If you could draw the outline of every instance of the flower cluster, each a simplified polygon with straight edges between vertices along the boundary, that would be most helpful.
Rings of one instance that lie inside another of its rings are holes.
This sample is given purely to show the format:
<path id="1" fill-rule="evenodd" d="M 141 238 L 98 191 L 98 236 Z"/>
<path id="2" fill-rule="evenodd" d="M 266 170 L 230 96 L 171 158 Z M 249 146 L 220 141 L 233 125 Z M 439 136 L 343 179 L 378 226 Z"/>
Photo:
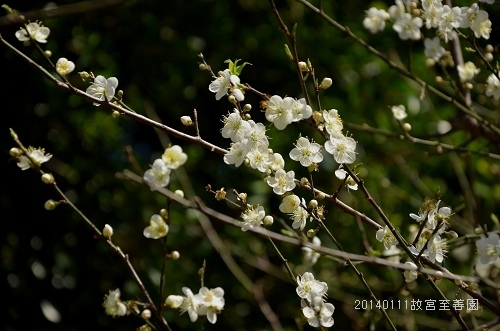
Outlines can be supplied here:
<path id="1" fill-rule="evenodd" d="M 291 194 L 286 196 L 282 199 L 282 203 L 279 205 L 279 209 L 282 213 L 289 214 L 291 219 L 293 220 L 292 227 L 294 229 L 300 229 L 301 232 L 305 227 L 308 219 L 311 220 L 309 213 L 305 207 L 305 200 L 302 198 L 301 200 L 297 195 Z"/>
<path id="2" fill-rule="evenodd" d="M 327 283 L 316 280 L 313 274 L 309 272 L 305 272 L 302 276 L 297 276 L 297 286 L 296 290 L 297 294 L 301 299 L 301 305 L 304 316 L 306 317 L 309 325 L 315 327 L 330 327 L 335 323 L 332 316 L 335 309 L 332 303 L 327 303 L 323 300 L 328 290 Z"/>
<path id="3" fill-rule="evenodd" d="M 185 163 L 187 159 L 187 155 L 183 151 L 181 147 L 177 145 L 175 145 L 166 149 L 161 158 L 155 160 L 152 165 L 150 169 L 145 172 L 143 178 L 146 183 L 150 186 L 151 190 L 156 190 L 160 188 L 165 187 L 169 184 L 170 180 L 170 175 L 171 171 L 176 169 L 181 166 Z"/>
<path id="4" fill-rule="evenodd" d="M 220 287 L 213 289 L 209 289 L 205 287 L 200 288 L 199 293 L 195 295 L 188 287 L 183 287 L 182 290 L 185 296 L 173 295 L 169 295 L 165 301 L 165 305 L 171 308 L 178 309 L 183 313 L 187 312 L 191 321 L 194 322 L 198 319 L 198 316 L 207 316 L 207 319 L 210 323 L 215 324 L 217 320 L 217 314 L 223 310 L 225 302 L 224 297 L 224 290 Z"/>
<path id="5" fill-rule="evenodd" d="M 329 135 L 329 140 L 327 140 L 324 146 L 326 151 L 334 156 L 335 161 L 340 164 L 344 163 L 349 164 L 353 163 L 356 158 L 356 142 L 353 138 L 346 136 L 342 133 L 343 125 L 341 118 L 336 109 L 332 109 L 328 110 L 324 110 L 321 114 L 320 119 L 321 117 L 320 127 L 324 127 Z"/>
<path id="6" fill-rule="evenodd" d="M 304 98 L 298 100 L 290 97 L 281 98 L 279 95 L 273 95 L 267 102 L 265 114 L 266 119 L 274 124 L 275 127 L 279 130 L 283 130 L 290 124 L 293 122 L 297 122 L 304 119 L 308 119 L 312 114 L 312 109 L 306 102 Z"/>

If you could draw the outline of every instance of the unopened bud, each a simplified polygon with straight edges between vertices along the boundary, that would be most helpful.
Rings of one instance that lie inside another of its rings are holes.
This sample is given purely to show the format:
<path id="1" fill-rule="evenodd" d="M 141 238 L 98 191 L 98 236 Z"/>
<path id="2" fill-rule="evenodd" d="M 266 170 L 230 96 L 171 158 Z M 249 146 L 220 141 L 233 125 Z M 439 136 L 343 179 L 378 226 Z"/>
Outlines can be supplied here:
<path id="1" fill-rule="evenodd" d="M 115 109 L 112 113 L 112 117 L 116 119 L 117 118 L 120 116 L 120 112 L 116 110 Z"/>
<path id="2" fill-rule="evenodd" d="M 235 104 L 237 101 L 235 96 L 234 95 L 230 95 L 228 98 L 229 102 Z"/>
<path id="3" fill-rule="evenodd" d="M 306 234 L 308 238 L 312 238 L 313 237 L 317 234 L 318 230 L 319 229 L 309 229 Z"/>
<path id="4" fill-rule="evenodd" d="M 41 177 L 43 183 L 48 184 L 53 184 L 55 180 L 54 179 L 53 175 L 50 173 L 44 173 Z"/>
<path id="5" fill-rule="evenodd" d="M 103 229 L 103 236 L 108 239 L 112 239 L 111 238 L 114 232 L 112 227 L 108 224 L 105 224 L 104 228 Z"/>
<path id="6" fill-rule="evenodd" d="M 180 257 L 180 253 L 177 251 L 172 251 L 170 254 L 170 258 L 173 260 L 178 260 Z"/>
<path id="7" fill-rule="evenodd" d="M 317 200 L 313 199 L 311 200 L 310 200 L 308 204 L 308 208 L 313 209 L 317 208 L 318 204 Z"/>
<path id="8" fill-rule="evenodd" d="M 469 284 L 468 287 L 469 290 L 474 291 L 478 289 L 479 287 L 479 285 L 477 283 L 473 282 Z"/>
<path id="9" fill-rule="evenodd" d="M 193 122 L 190 116 L 182 116 L 180 119 L 182 124 L 186 126 L 192 126 L 193 124 Z"/>
<path id="10" fill-rule="evenodd" d="M 199 64 L 199 69 L 204 71 L 208 69 L 206 68 L 208 68 L 206 64 L 202 63 Z"/>
<path id="11" fill-rule="evenodd" d="M 59 204 L 60 203 L 51 199 L 50 199 L 45 202 L 44 207 L 45 209 L 50 211 L 55 209 Z"/>
<path id="12" fill-rule="evenodd" d="M 146 310 L 143 310 L 141 314 L 141 318 L 143 318 L 145 320 L 149 320 L 151 317 L 151 311 L 148 309 L 144 309 Z"/>
<path id="13" fill-rule="evenodd" d="M 425 61 L 426 66 L 431 67 L 435 65 L 435 63 L 434 59 L 430 58 L 427 58 Z"/>
<path id="14" fill-rule="evenodd" d="M 493 46 L 491 44 L 487 44 L 485 48 L 485 51 L 489 53 L 492 53 L 494 50 Z"/>
<path id="15" fill-rule="evenodd" d="M 123 97 L 123 93 L 124 94 L 123 90 L 118 90 L 116 94 L 116 96 L 120 101 Z"/>
<path id="16" fill-rule="evenodd" d="M 165 219 L 168 219 L 168 211 L 165 209 L 161 209 L 160 212 L 160 216 Z"/>
<path id="17" fill-rule="evenodd" d="M 22 155 L 22 151 L 18 148 L 14 147 L 10 149 L 9 154 L 13 157 L 18 157 Z"/>
<path id="18" fill-rule="evenodd" d="M 326 197 L 324 192 L 320 192 L 316 195 L 317 199 L 322 200 L 326 198 L 324 197 Z"/>
<path id="19" fill-rule="evenodd" d="M 88 72 L 82 71 L 83 72 L 79 72 L 79 74 L 81 78 L 84 82 L 88 80 L 91 76 Z"/>
<path id="20" fill-rule="evenodd" d="M 184 198 L 184 196 L 185 196 L 183 191 L 181 190 L 175 190 L 175 191 L 174 193 L 182 198 Z"/>
<path id="21" fill-rule="evenodd" d="M 407 132 L 411 131 L 412 129 L 412 127 L 410 123 L 405 122 L 403 125 L 403 129 Z"/>
<path id="22" fill-rule="evenodd" d="M 486 60 L 489 62 L 491 62 L 494 58 L 492 53 L 485 53 L 485 55 L 484 55 Z"/>
<path id="23" fill-rule="evenodd" d="M 44 56 L 46 56 L 48 58 L 52 56 L 52 52 L 49 50 L 45 50 L 44 52 Z"/>
<path id="24" fill-rule="evenodd" d="M 300 184 L 304 186 L 309 185 L 309 181 L 306 177 L 302 177 L 300 181 Z"/>
<path id="25" fill-rule="evenodd" d="M 251 104 L 245 104 L 243 108 L 244 113 L 245 112 L 249 112 L 252 108 Z"/>
<path id="26" fill-rule="evenodd" d="M 435 276 L 435 278 L 439 280 L 443 278 L 443 273 L 440 271 L 436 271 Z"/>
<path id="27" fill-rule="evenodd" d="M 308 67 L 306 63 L 302 61 L 299 62 L 299 67 L 301 71 L 308 71 Z"/>
<path id="28" fill-rule="evenodd" d="M 251 120 L 251 115 L 249 113 L 245 113 L 244 116 L 244 118 L 246 121 Z"/>
<path id="29" fill-rule="evenodd" d="M 329 88 L 332 84 L 332 79 L 327 77 L 325 77 L 322 81 L 320 85 L 321 90 L 322 89 L 326 89 Z"/>
<path id="30" fill-rule="evenodd" d="M 271 226 L 272 225 L 274 221 L 272 216 L 268 215 L 266 215 L 263 220 L 263 225 L 267 227 L 267 226 Z"/>
<path id="31" fill-rule="evenodd" d="M 179 308 L 182 304 L 184 302 L 184 298 L 183 296 L 175 295 L 170 295 L 166 298 L 165 305 L 166 306 L 172 308 Z"/>

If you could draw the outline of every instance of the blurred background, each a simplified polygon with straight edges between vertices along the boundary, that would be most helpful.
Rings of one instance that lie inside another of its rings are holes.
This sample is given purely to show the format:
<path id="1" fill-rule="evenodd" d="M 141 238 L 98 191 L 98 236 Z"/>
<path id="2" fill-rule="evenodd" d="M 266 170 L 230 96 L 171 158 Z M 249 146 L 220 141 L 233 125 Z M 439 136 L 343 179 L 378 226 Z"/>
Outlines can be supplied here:
<path id="1" fill-rule="evenodd" d="M 20 171 L 7 152 L 14 146 L 7 128 L 14 128 L 25 145 L 41 146 L 54 156 L 46 165 L 65 192 L 100 229 L 107 223 L 115 228 L 114 240 L 130 258 L 157 303 L 162 249 L 160 243 L 143 238 L 142 231 L 152 215 L 167 205 L 165 199 L 142 185 L 116 178 L 114 174 L 125 169 L 135 170 L 125 150 L 130 150 L 144 172 L 163 151 L 168 137 L 123 116 L 115 120 L 108 111 L 60 90 L 8 49 L 0 46 L 1 149 L 3 153 L 0 232 L 2 297 L 7 309 L 1 309 L 0 316 L 4 330 L 133 330 L 143 324 L 135 317 L 112 318 L 104 314 L 103 297 L 110 289 L 121 288 L 123 299 L 142 299 L 123 262 L 91 233 L 82 220 L 68 207 L 61 206 L 48 213 L 43 207 L 46 200 L 57 196 L 33 171 Z M 225 59 L 241 59 L 253 65 L 245 68 L 240 80 L 265 93 L 302 98 L 294 67 L 284 52 L 285 40 L 266 0 L 237 0 L 157 1 L 99 1 L 46 3 L 39 1 L 12 2 L 7 4 L 50 28 L 48 43 L 41 46 L 52 51 L 52 61 L 64 56 L 77 65 L 68 79 L 83 91 L 88 86 L 77 74 L 80 70 L 118 79 L 126 103 L 139 113 L 156 118 L 175 129 L 194 134 L 192 130 L 181 125 L 179 118 L 197 109 L 202 138 L 224 148 L 230 145 L 220 134 L 222 116 L 233 110 L 226 100 L 216 101 L 208 86 L 213 78 L 198 67 L 200 51 L 215 72 L 226 68 Z M 275 1 L 289 30 L 297 22 L 298 51 L 302 61 L 311 60 L 319 80 L 331 76 L 334 86 L 322 93 L 322 109 L 336 108 L 358 144 L 358 171 L 377 202 L 406 237 L 413 222 L 407 214 L 417 212 L 423 200 L 439 191 L 444 204 L 456 213 L 450 227 L 460 235 L 472 233 L 477 221 L 492 227 L 491 215 L 500 213 L 500 162 L 470 154 L 440 153 L 434 148 L 414 144 L 398 138 L 399 128 L 387 106 L 405 104 L 415 136 L 432 137 L 459 113 L 454 107 L 430 94 L 419 100 L 420 88 L 387 68 L 385 64 L 295 1 Z M 226 305 L 215 326 L 206 329 L 265 330 L 271 329 L 254 298 L 228 269 L 206 237 L 195 215 L 174 204 L 168 244 L 182 255 L 180 260 L 167 262 L 165 294 L 180 294 L 184 285 L 197 292 L 201 284 L 196 273 L 206 259 L 206 287 L 224 287 Z M 277 253 L 265 239 L 217 222 L 212 222 L 228 251 L 250 279 L 262 287 L 262 292 L 287 331 L 302 328 L 300 301 Z M 170 136 L 171 143 L 181 145 L 189 157 L 184 169 L 195 193 L 211 207 L 238 219 L 240 212 L 204 191 L 206 185 L 249 193 L 249 202 L 262 204 L 277 220 L 271 229 L 280 232 L 279 201 L 255 170 L 226 166 L 220 156 Z M 422 42 L 401 42 L 389 24 L 385 32 L 373 36 L 361 26 L 365 11 L 374 4 L 387 8 L 391 1 L 351 1 L 322 2 L 324 11 L 398 63 L 411 66 L 414 73 L 434 84 L 435 68 L 425 66 Z M 354 300 L 368 297 L 353 271 L 334 260 L 322 257 L 314 268 L 316 277 L 329 284 L 329 301 L 335 305 L 335 328 L 342 330 L 365 330 L 370 324 L 381 330 L 387 326 L 378 312 L 366 313 L 353 309 Z M 435 295 L 423 280 L 407 286 L 400 272 L 361 263 L 359 267 L 379 298 L 396 299 L 404 294 L 423 299 Z M 327 224 L 347 251 L 365 254 L 356 219 L 328 205 Z M 450 314 L 416 313 L 394 311 L 396 323 L 403 329 L 449 329 Z M 322 137 L 306 126 L 295 125 L 280 133 L 273 127 L 269 129 L 272 148 L 286 155 L 300 133 L 322 142 Z M 444 136 L 444 142 L 498 154 L 498 144 L 463 130 Z M 456 273 L 472 274 L 474 248 L 467 244 L 449 255 L 446 266 Z M 43 66 L 44 58 L 32 47 L 24 47 L 13 35 L 20 27 L 2 16 L 0 30 L 2 37 Z M 339 184 L 333 173 L 337 166 L 328 156 L 317 173 L 316 186 L 333 193 Z M 340 199 L 379 222 L 377 215 L 359 191 L 342 192 Z M 173 329 L 197 330 L 199 326 L 171 309 L 164 312 Z M 303 273 L 300 247 L 278 245 L 296 273 Z M 247 93 L 245 101 L 253 105 L 252 118 L 265 123 L 258 96 Z M 485 108 L 494 109 L 487 117 L 498 124 L 498 105 L 479 97 Z M 384 247 L 375 240 L 375 232 L 367 227 L 367 238 L 373 249 L 380 252 Z M 287 170 L 295 170 L 299 178 L 308 174 L 295 162 L 287 161 Z M 442 289 L 450 298 L 456 294 L 456 286 L 443 281 Z M 368 132 L 362 124 L 392 133 L 393 137 Z M 188 189 L 180 184 L 181 173 L 172 180 L 171 189 Z M 56 17 L 46 17 L 43 10 L 56 7 Z M 484 82 L 489 73 L 483 68 L 476 81 Z M 498 35 L 494 29 L 489 43 L 497 47 Z M 487 7 L 494 25 L 498 9 Z M 324 246 L 334 247 L 320 231 Z M 479 95 L 482 85 L 477 83 L 472 97 Z M 484 295 L 498 301 L 497 294 L 485 291 Z M 472 54 L 465 53 L 466 60 L 473 60 Z"/>

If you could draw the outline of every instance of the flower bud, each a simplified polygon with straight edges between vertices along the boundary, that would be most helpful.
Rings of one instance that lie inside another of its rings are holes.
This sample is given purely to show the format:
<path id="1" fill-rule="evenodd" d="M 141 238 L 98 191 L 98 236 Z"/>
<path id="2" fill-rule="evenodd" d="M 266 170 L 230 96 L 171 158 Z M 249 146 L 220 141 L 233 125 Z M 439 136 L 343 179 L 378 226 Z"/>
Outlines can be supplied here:
<path id="1" fill-rule="evenodd" d="M 412 128 L 411 124 L 410 124 L 406 122 L 403 124 L 403 129 L 407 132 L 411 131 Z"/>
<path id="2" fill-rule="evenodd" d="M 53 175 L 50 173 L 44 173 L 41 177 L 43 183 L 48 184 L 53 184 L 55 181 Z"/>
<path id="3" fill-rule="evenodd" d="M 322 200 L 326 198 L 324 197 L 326 197 L 324 192 L 320 192 L 316 195 L 317 199 Z"/>
<path id="4" fill-rule="evenodd" d="M 175 190 L 175 191 L 174 193 L 182 198 L 184 198 L 184 196 L 185 196 L 183 191 L 181 190 Z"/>
<path id="5" fill-rule="evenodd" d="M 435 276 L 436 279 L 439 280 L 443 278 L 443 273 L 440 271 L 436 271 Z"/>
<path id="6" fill-rule="evenodd" d="M 310 200 L 308 204 L 308 208 L 313 209 L 317 208 L 318 204 L 317 200 L 313 199 L 311 200 Z"/>
<path id="7" fill-rule="evenodd" d="M 147 320 L 151 318 L 151 311 L 148 309 L 144 309 L 146 310 L 143 310 L 141 314 L 141 318 L 144 318 L 142 319 Z"/>
<path id="8" fill-rule="evenodd" d="M 208 69 L 207 65 L 203 63 L 200 63 L 199 65 L 199 69 L 204 71 Z"/>
<path id="9" fill-rule="evenodd" d="M 44 56 L 46 56 L 48 58 L 52 56 L 52 52 L 50 50 L 46 50 L 45 52 L 44 50 Z"/>
<path id="10" fill-rule="evenodd" d="M 318 230 L 319 229 L 309 229 L 306 234 L 308 238 L 312 238 L 317 234 Z"/>
<path id="11" fill-rule="evenodd" d="M 180 119 L 182 124 L 186 126 L 192 126 L 193 124 L 193 122 L 190 116 L 182 116 Z"/>
<path id="12" fill-rule="evenodd" d="M 270 226 L 272 225 L 274 221 L 272 216 L 268 215 L 266 215 L 263 220 L 263 225 L 266 226 Z"/>
<path id="13" fill-rule="evenodd" d="M 494 58 L 492 53 L 485 53 L 485 55 L 484 55 L 486 60 L 489 62 L 491 62 Z"/>
<path id="14" fill-rule="evenodd" d="M 170 295 L 166 298 L 165 305 L 166 306 L 172 308 L 179 308 L 182 304 L 184 300 L 184 297 L 177 295 Z"/>
<path id="15" fill-rule="evenodd" d="M 104 237 L 110 240 L 114 232 L 112 227 L 108 224 L 105 224 L 104 229 L 103 227 L 103 232 L 102 232 Z"/>
<path id="16" fill-rule="evenodd" d="M 494 50 L 493 46 L 491 44 L 487 44 L 485 47 L 485 51 L 489 53 L 492 53 Z"/>
<path id="17" fill-rule="evenodd" d="M 49 211 L 54 210 L 59 204 L 60 203 L 51 199 L 50 199 L 46 201 L 44 205 L 44 208 Z"/>
<path id="18" fill-rule="evenodd" d="M 169 215 L 168 217 L 168 211 L 165 209 L 161 209 L 160 212 L 160 216 L 165 219 L 168 219 Z"/>
<path id="19" fill-rule="evenodd" d="M 251 104 L 245 104 L 243 108 L 244 113 L 245 112 L 249 112 L 252 108 Z"/>
<path id="20" fill-rule="evenodd" d="M 479 285 L 477 283 L 473 282 L 469 284 L 468 287 L 469 290 L 474 291 L 478 289 L 479 287 Z"/>
<path id="21" fill-rule="evenodd" d="M 299 62 L 299 67 L 301 71 L 308 71 L 308 68 L 306 63 L 302 61 Z"/>
<path id="22" fill-rule="evenodd" d="M 308 185 L 309 184 L 309 180 L 305 177 L 302 177 L 300 181 L 300 184 L 304 186 Z"/>
<path id="23" fill-rule="evenodd" d="M 123 90 L 118 90 L 116 93 L 116 95 L 117 99 L 121 100 L 123 98 L 124 92 Z"/>
<path id="24" fill-rule="evenodd" d="M 234 95 L 230 95 L 228 98 L 229 102 L 233 104 L 236 104 L 237 100 L 236 102 L 236 97 Z"/>
<path id="25" fill-rule="evenodd" d="M 120 116 L 120 112 L 116 110 L 115 109 L 112 113 L 112 117 L 116 119 L 117 118 Z"/>
<path id="26" fill-rule="evenodd" d="M 249 113 L 245 113 L 247 114 L 244 114 L 244 118 L 246 121 L 251 120 L 251 115 Z"/>
<path id="27" fill-rule="evenodd" d="M 90 80 L 91 75 L 88 73 L 84 71 L 80 72 L 79 73 L 79 74 L 83 82 L 84 80 L 84 82 L 87 81 L 89 78 Z"/>
<path id="28" fill-rule="evenodd" d="M 180 257 L 180 253 L 177 251 L 172 251 L 170 254 L 170 258 L 173 260 L 178 260 Z"/>
<path id="29" fill-rule="evenodd" d="M 14 157 L 18 157 L 22 155 L 22 151 L 18 148 L 14 147 L 12 148 L 11 148 L 9 152 L 10 156 Z"/>
<path id="30" fill-rule="evenodd" d="M 325 77 L 322 81 L 319 87 L 322 89 L 326 89 L 330 87 L 332 84 L 332 79 L 327 77 Z"/>

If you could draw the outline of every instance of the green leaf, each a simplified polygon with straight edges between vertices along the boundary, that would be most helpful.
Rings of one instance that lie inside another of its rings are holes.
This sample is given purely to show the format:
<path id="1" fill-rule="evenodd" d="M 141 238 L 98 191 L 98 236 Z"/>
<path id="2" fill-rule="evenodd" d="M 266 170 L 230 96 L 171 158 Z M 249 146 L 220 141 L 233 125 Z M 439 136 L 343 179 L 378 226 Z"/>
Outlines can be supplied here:
<path id="1" fill-rule="evenodd" d="M 241 59 L 236 59 L 233 63 L 233 61 L 229 59 L 225 61 L 224 62 L 224 63 L 228 63 L 228 69 L 230 70 L 231 74 L 238 76 L 240 75 L 243 69 L 247 64 L 250 65 L 252 64 L 248 62 L 245 62 L 240 65 L 238 65 L 238 63 L 240 60 Z"/>

